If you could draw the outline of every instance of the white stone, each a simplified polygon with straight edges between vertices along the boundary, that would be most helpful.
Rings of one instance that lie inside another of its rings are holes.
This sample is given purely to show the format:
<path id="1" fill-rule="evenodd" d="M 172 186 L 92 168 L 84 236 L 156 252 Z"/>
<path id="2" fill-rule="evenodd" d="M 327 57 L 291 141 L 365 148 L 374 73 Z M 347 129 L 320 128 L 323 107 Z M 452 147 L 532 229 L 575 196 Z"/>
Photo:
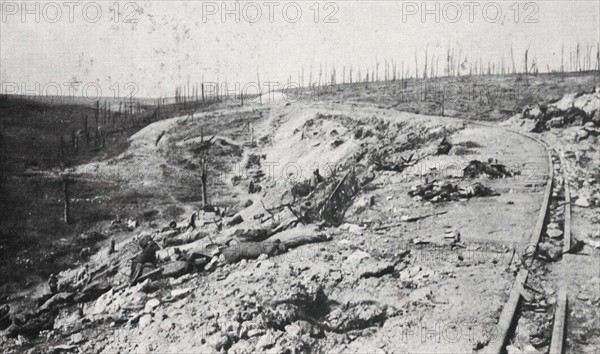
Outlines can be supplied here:
<path id="1" fill-rule="evenodd" d="M 139 327 L 140 329 L 144 328 L 149 325 L 152 321 L 152 315 L 150 314 L 145 314 L 139 318 Z"/>
<path id="2" fill-rule="evenodd" d="M 372 257 L 370 255 L 370 254 L 361 250 L 357 250 L 348 257 L 347 261 L 350 263 L 355 262 L 359 262 L 363 260 L 364 259 Z"/>
<path id="3" fill-rule="evenodd" d="M 144 310 L 144 312 L 149 313 L 151 313 L 154 309 L 160 305 L 160 301 L 158 299 L 154 298 L 152 299 L 150 299 L 146 304 Z"/>

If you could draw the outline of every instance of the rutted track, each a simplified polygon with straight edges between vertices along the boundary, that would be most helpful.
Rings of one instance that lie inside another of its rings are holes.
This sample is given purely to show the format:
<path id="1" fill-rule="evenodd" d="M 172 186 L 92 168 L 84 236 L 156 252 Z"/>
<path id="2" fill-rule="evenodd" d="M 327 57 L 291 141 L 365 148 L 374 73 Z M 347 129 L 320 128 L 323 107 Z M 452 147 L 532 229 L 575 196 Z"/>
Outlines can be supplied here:
<path id="1" fill-rule="evenodd" d="M 523 324 L 527 327 L 527 322 L 518 322 L 524 315 L 525 308 L 523 295 L 527 293 L 527 288 L 541 294 L 540 291 L 528 284 L 529 277 L 539 264 L 534 264 L 540 251 L 539 246 L 550 220 L 550 214 L 556 212 L 557 207 L 564 207 L 562 254 L 569 252 L 571 248 L 570 219 L 570 198 L 566 167 L 563 156 L 556 153 L 543 141 L 533 136 L 509 129 L 506 129 L 515 133 L 529 138 L 544 146 L 548 154 L 549 168 L 544 197 L 536 223 L 531 235 L 529 246 L 521 253 L 521 260 L 525 260 L 513 284 L 509 298 L 502 311 L 498 324 L 501 333 L 500 340 L 493 342 L 482 351 L 501 354 L 507 352 L 507 347 L 509 340 L 518 341 L 516 327 Z M 563 349 L 567 312 L 567 289 L 560 288 L 554 306 L 545 306 L 547 314 L 553 316 L 553 327 L 550 342 L 543 345 L 549 345 L 548 353 L 553 354 L 563 354 Z M 550 208 L 552 197 L 560 197 L 560 187 L 564 188 L 564 203 L 558 206 L 555 200 L 554 210 Z M 555 174 L 556 162 L 560 162 L 557 167 L 562 170 L 564 176 L 562 182 Z M 529 322 L 529 325 L 537 326 L 542 324 Z M 550 308 L 554 308 L 553 315 L 549 313 Z M 526 331 L 526 335 L 532 334 Z M 522 331 L 527 329 L 521 328 Z"/>

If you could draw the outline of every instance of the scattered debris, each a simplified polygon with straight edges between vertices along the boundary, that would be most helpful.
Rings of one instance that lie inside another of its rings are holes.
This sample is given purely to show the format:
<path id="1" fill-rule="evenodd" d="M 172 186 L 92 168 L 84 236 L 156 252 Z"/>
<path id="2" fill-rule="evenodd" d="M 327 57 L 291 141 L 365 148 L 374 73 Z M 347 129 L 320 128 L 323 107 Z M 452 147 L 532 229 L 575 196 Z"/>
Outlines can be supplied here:
<path id="1" fill-rule="evenodd" d="M 486 162 L 482 162 L 477 160 L 471 160 L 467 166 L 463 168 L 463 176 L 470 178 L 474 178 L 484 176 L 488 178 L 499 178 L 510 177 L 514 175 L 507 170 L 505 165 L 494 163 L 491 161 Z"/>
<path id="2" fill-rule="evenodd" d="M 475 197 L 480 197 L 495 196 L 500 195 L 479 183 L 474 183 L 465 187 L 459 187 L 458 185 L 445 181 L 435 181 L 419 185 L 413 186 L 408 193 L 411 197 L 415 198 L 428 200 L 435 203 L 445 201 L 454 201 L 462 199 L 467 199 Z"/>
<path id="3" fill-rule="evenodd" d="M 453 145 L 450 143 L 446 136 L 444 136 L 440 142 L 437 147 L 437 155 L 447 155 L 450 151 L 451 150 Z"/>
<path id="4" fill-rule="evenodd" d="M 157 146 L 160 141 L 165 134 L 167 132 L 163 130 L 159 135 L 156 140 L 155 142 L 155 146 Z"/>

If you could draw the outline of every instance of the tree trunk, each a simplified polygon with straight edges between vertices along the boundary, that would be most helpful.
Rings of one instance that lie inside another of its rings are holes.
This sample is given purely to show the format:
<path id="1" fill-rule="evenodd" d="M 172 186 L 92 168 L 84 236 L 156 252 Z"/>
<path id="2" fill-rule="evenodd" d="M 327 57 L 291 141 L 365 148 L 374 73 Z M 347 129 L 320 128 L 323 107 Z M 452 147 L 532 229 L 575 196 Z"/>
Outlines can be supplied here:
<path id="1" fill-rule="evenodd" d="M 69 186 L 69 182 L 68 178 L 65 178 L 63 182 L 64 198 L 64 221 L 66 224 L 70 224 L 71 220 L 70 219 L 70 209 L 69 192 L 68 188 Z"/>
<path id="2" fill-rule="evenodd" d="M 60 162 L 63 162 L 64 160 L 64 139 L 62 135 L 60 137 Z"/>
<path id="3" fill-rule="evenodd" d="M 201 176 L 202 190 L 202 202 L 203 208 L 207 206 L 207 173 L 206 164 L 205 160 L 202 160 L 202 164 L 201 166 L 202 172 Z"/>

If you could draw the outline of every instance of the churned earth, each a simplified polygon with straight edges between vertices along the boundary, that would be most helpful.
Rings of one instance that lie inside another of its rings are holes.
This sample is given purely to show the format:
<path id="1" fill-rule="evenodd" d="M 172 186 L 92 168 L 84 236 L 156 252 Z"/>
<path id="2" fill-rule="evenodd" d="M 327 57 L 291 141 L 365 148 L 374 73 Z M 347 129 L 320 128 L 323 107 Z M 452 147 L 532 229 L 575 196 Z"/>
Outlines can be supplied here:
<path id="1" fill-rule="evenodd" d="M 186 245 L 164 244 L 158 255 L 167 277 L 148 279 L 132 287 L 126 285 L 132 239 L 146 234 L 161 242 L 166 238 L 170 202 L 155 205 L 146 200 L 143 208 L 156 211 L 156 217 L 119 236 L 118 253 L 110 255 L 100 251 L 89 263 L 92 270 L 107 264 L 118 264 L 116 274 L 109 277 L 110 290 L 81 306 L 73 304 L 61 307 L 51 329 L 42 330 L 39 339 L 3 338 L 0 344 L 8 352 L 70 351 L 88 353 L 168 352 L 289 353 L 312 352 L 362 353 L 366 352 L 457 353 L 485 352 L 485 346 L 499 340 L 498 318 L 508 296 L 539 213 L 550 168 L 546 148 L 535 140 L 504 127 L 455 118 L 419 115 L 379 108 L 375 105 L 278 101 L 267 104 L 223 109 L 155 122 L 134 135 L 127 151 L 112 159 L 75 168 L 75 173 L 99 176 L 123 176 L 120 189 L 165 195 L 182 210 L 177 225 L 185 225 L 185 218 L 197 210 L 200 231 L 183 233 Z M 594 266 L 598 250 L 592 249 L 588 257 L 567 254 L 562 263 L 548 266 L 553 276 L 567 284 L 582 291 L 574 302 L 574 317 L 588 324 L 572 327 L 569 337 L 572 353 L 593 349 L 597 317 L 591 307 L 597 300 Z M 257 257 L 226 262 L 217 255 L 208 266 L 185 267 L 185 271 L 172 271 L 188 254 L 207 252 L 209 244 L 235 245 L 240 231 L 270 229 L 266 243 L 291 245 L 286 252 L 267 252 Z M 324 222 L 297 213 L 310 210 L 348 182 L 341 223 Z M 415 196 L 414 191 L 431 183 L 468 189 L 478 185 L 492 190 L 487 196 L 459 196 L 446 201 Z M 588 246 L 595 243 L 593 206 L 574 208 L 573 237 L 590 239 Z M 501 178 L 465 175 L 462 170 L 474 160 L 504 165 L 509 173 Z M 201 190 L 198 170 L 203 162 L 209 166 L 208 201 L 224 213 L 201 210 L 197 197 Z M 310 177 L 317 167 L 324 178 L 323 188 L 308 196 L 298 196 L 293 188 Z M 453 144 L 448 154 L 436 153 L 444 136 Z M 543 138 L 557 149 L 568 146 L 544 132 Z M 584 179 L 578 192 L 597 181 Z M 75 270 L 60 274 L 66 280 Z M 567 170 L 577 171 L 577 162 Z"/>

